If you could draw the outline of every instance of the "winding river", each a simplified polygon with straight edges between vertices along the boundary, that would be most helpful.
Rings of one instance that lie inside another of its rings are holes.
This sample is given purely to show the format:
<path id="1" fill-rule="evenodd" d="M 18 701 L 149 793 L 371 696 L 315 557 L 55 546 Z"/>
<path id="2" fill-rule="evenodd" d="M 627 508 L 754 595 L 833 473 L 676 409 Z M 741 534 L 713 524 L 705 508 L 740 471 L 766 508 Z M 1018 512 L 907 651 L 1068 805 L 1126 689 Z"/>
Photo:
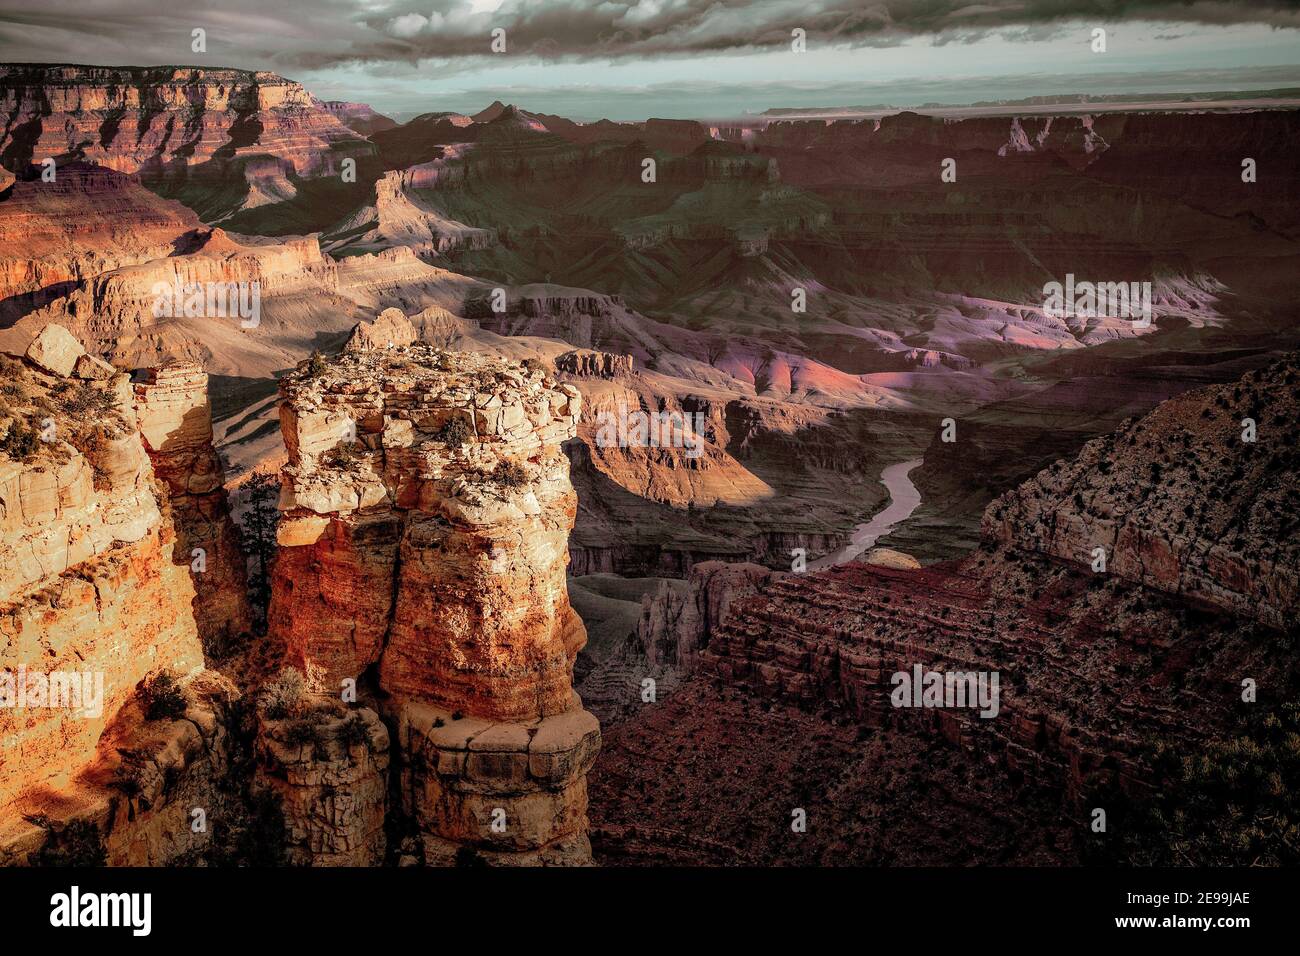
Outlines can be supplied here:
<path id="1" fill-rule="evenodd" d="M 909 473 L 923 462 L 919 458 L 890 464 L 883 469 L 880 480 L 890 494 L 890 499 L 886 507 L 877 513 L 867 522 L 858 525 L 852 534 L 849 543 L 842 548 L 808 564 L 809 570 L 817 570 L 854 560 L 873 546 L 877 540 L 892 531 L 896 525 L 910 516 L 920 503 L 921 495 L 909 478 Z"/>

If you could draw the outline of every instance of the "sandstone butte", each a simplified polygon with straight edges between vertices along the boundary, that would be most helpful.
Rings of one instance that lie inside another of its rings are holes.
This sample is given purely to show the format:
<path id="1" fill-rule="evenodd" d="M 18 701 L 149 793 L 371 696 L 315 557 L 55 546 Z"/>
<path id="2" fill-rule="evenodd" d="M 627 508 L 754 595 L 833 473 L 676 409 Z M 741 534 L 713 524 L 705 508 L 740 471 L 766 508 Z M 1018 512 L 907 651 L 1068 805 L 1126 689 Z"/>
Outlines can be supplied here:
<path id="1" fill-rule="evenodd" d="M 316 691 L 336 694 L 345 681 L 374 677 L 394 740 L 403 814 L 415 824 L 426 863 L 450 863 L 465 851 L 504 865 L 588 863 L 585 775 L 599 748 L 599 726 L 571 689 L 573 662 L 587 635 L 568 600 L 565 571 L 576 500 L 561 443 L 575 435 L 581 404 L 579 391 L 536 370 L 470 353 L 449 355 L 424 344 L 353 350 L 313 372 L 310 364 L 282 382 L 281 422 L 287 452 L 268 631 Z"/>

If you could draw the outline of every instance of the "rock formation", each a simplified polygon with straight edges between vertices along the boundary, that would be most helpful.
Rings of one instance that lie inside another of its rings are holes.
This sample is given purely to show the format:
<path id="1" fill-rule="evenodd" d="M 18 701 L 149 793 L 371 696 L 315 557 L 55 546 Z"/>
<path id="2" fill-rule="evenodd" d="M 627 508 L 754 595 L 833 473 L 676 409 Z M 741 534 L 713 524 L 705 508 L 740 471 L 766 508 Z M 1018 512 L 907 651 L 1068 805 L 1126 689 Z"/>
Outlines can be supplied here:
<path id="1" fill-rule="evenodd" d="M 384 828 L 388 801 L 388 772 L 390 764 L 390 742 L 387 728 L 370 708 L 359 708 L 345 715 L 330 710 L 276 721 L 263 716 L 256 741 L 256 775 L 254 785 L 274 794 L 284 817 L 286 830 L 286 862 L 292 865 L 333 866 L 376 866 L 384 862 L 386 844 Z"/>
<path id="2" fill-rule="evenodd" d="M 375 132 L 390 129 L 398 125 L 394 120 L 373 110 L 368 104 L 336 100 L 326 101 L 315 100 L 316 105 L 326 110 L 355 132 L 367 137 Z"/>
<path id="3" fill-rule="evenodd" d="M 6 387 L 3 401 L 4 437 L 0 446 L 0 564 L 5 570 L 0 586 L 0 669 L 6 706 L 0 708 L 0 807 L 23 795 L 39 802 L 45 792 L 68 789 L 79 772 L 92 762 L 103 731 L 130 701 L 143 677 L 165 670 L 182 677 L 203 668 L 203 653 L 192 610 L 196 594 L 184 561 L 176 556 L 176 534 L 165 497 L 141 438 L 128 375 L 116 373 L 107 378 L 83 379 L 68 376 L 87 366 L 81 346 L 65 330 L 47 327 L 33 343 L 26 359 L 4 358 Z M 15 698 L 22 673 L 34 688 L 52 674 L 77 674 L 101 683 L 102 700 L 57 708 L 31 697 L 24 707 Z"/>
<path id="4" fill-rule="evenodd" d="M 756 594 L 782 574 L 756 564 L 703 561 L 692 566 L 685 581 L 665 579 L 641 599 L 641 614 L 634 631 L 585 676 L 580 688 L 585 702 L 603 721 L 619 718 L 638 709 L 643 700 L 646 679 L 653 681 L 655 699 L 666 700 L 698 667 L 700 651 L 725 623 L 732 603 Z"/>
<path id="5" fill-rule="evenodd" d="M 270 72 L 184 67 L 106 67 L 22 64 L 0 69 L 0 114 L 6 118 L 0 144 L 8 168 L 15 171 L 49 157 L 79 159 L 126 173 L 139 173 L 152 185 L 179 190 L 196 182 L 216 191 L 243 182 L 244 186 L 218 203 L 226 213 L 249 200 L 249 182 L 244 180 L 246 163 L 279 160 L 289 174 L 306 177 L 337 173 L 344 158 L 369 156 L 374 148 L 317 103 L 303 87 Z"/>
<path id="6" fill-rule="evenodd" d="M 363 351 L 376 348 L 405 347 L 416 341 L 418 336 L 415 328 L 400 309 L 385 309 L 373 322 L 363 322 L 354 327 L 344 347 L 346 351 Z"/>
<path id="7" fill-rule="evenodd" d="M 634 372 L 635 359 L 629 355 L 619 355 L 587 349 L 578 349 L 566 352 L 556 357 L 554 361 L 557 371 L 579 377 L 597 377 L 610 379 Z"/>
<path id="8" fill-rule="evenodd" d="M 577 863 L 590 859 L 585 832 L 585 773 L 598 748 L 599 727 L 570 689 L 573 660 L 586 638 L 582 624 L 569 605 L 564 574 L 576 503 L 560 443 L 574 435 L 581 405 L 578 392 L 537 372 L 470 353 L 448 355 L 422 343 L 404 347 L 351 351 L 320 367 L 302 369 L 282 382 L 281 420 L 289 461 L 282 475 L 281 520 L 270 617 L 271 635 L 285 642 L 288 663 L 300 669 L 314 688 L 335 693 L 343 681 L 373 677 L 394 726 L 404 811 L 419 829 L 426 863 L 447 863 L 470 852 L 500 863 Z"/>
<path id="9" fill-rule="evenodd" d="M 210 652 L 229 649 L 250 627 L 245 561 L 238 532 L 230 518 L 222 464 L 214 449 L 207 374 L 193 363 L 177 363 L 143 371 L 133 390 L 139 427 L 156 476 L 166 484 L 177 534 L 176 561 L 189 567 L 196 594 L 193 609 L 199 633 Z"/>
<path id="10" fill-rule="evenodd" d="M 1207 392 L 1190 392 L 1162 404 L 1151 415 L 1115 433 L 1089 442 L 1072 462 L 1058 462 L 992 503 L 985 513 L 984 536 L 1021 550 L 1038 552 L 1088 567 L 1104 559 L 1106 572 L 1162 590 L 1211 603 L 1281 628 L 1300 615 L 1300 536 L 1296 535 L 1300 464 L 1300 378 L 1293 363 L 1279 363 Z"/>
<path id="11" fill-rule="evenodd" d="M 1045 800 L 1040 813 L 1058 817 L 1074 833 L 1095 795 L 1141 797 L 1155 781 L 1152 755 L 1160 744 L 1188 753 L 1235 726 L 1246 678 L 1284 701 L 1297 676 L 1286 632 L 1295 618 L 1297 459 L 1299 369 L 1293 356 L 1230 385 L 1181 395 L 1003 496 L 987 508 L 984 546 L 961 560 L 921 568 L 893 552 L 816 573 L 755 576 L 740 566 L 697 566 L 684 592 L 666 588 L 646 606 L 637 641 L 646 659 L 695 657 L 694 677 L 663 709 L 643 704 L 625 708 L 619 734 L 638 755 L 611 754 L 618 788 L 635 792 L 631 769 L 680 744 L 673 736 L 652 744 L 656 734 L 684 719 L 683 735 L 705 732 L 689 711 L 716 707 L 735 714 L 734 690 L 825 719 L 826 734 L 845 719 L 873 730 L 875 773 L 896 774 L 899 758 L 927 739 L 946 743 L 950 756 L 927 755 L 928 777 L 947 787 L 961 774 L 994 771 L 1004 787 Z M 897 707 L 894 675 L 922 669 L 1001 676 L 996 712 L 983 716 L 977 707 Z M 962 798 L 996 815 L 997 794 L 968 791 Z M 736 748 L 764 760 L 764 740 L 746 737 Z M 691 786 L 705 794 L 712 764 L 705 760 Z M 1257 442 L 1241 442 L 1243 416 L 1258 423 Z M 834 810 L 819 802 L 821 814 L 871 812 L 851 802 Z M 1104 570 L 1089 563 L 1094 543 L 1109 553 Z M 648 806 L 642 838 L 658 824 Z M 780 733 L 781 718 L 761 732 Z"/>

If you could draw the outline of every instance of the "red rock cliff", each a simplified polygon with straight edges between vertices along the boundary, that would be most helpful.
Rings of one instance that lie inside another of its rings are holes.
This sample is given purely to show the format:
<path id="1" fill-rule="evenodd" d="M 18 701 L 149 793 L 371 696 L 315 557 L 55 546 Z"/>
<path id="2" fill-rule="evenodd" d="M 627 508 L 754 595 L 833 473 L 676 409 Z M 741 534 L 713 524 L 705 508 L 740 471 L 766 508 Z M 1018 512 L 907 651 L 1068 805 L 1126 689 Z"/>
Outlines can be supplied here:
<path id="1" fill-rule="evenodd" d="M 569 604 L 565 579 L 568 537 L 577 507 L 561 442 L 574 436 L 580 408 L 579 392 L 534 370 L 468 353 L 451 355 L 420 345 L 350 352 L 314 371 L 309 365 L 282 383 L 281 421 L 290 461 L 283 472 L 282 515 L 270 613 L 271 634 L 285 641 L 288 657 L 317 688 L 336 693 L 342 681 L 373 675 L 396 733 L 404 812 L 417 824 L 426 862 L 446 863 L 468 852 L 507 864 L 587 863 L 585 774 L 598 749 L 599 728 L 571 690 L 572 661 L 585 641 L 585 628 Z"/>
<path id="2" fill-rule="evenodd" d="M 94 756 L 101 733 L 134 695 L 141 679 L 164 669 L 183 676 L 203 668 L 203 654 L 192 610 L 195 594 L 185 562 L 175 558 L 176 534 L 139 432 L 128 378 L 86 355 L 71 334 L 51 325 L 33 343 L 24 360 L 6 358 L 3 449 L 0 470 L 0 675 L 74 673 L 102 681 L 102 700 L 91 710 L 12 701 L 14 685 L 0 687 L 9 705 L 0 708 L 0 807 L 23 793 L 40 794 L 64 790 Z"/>

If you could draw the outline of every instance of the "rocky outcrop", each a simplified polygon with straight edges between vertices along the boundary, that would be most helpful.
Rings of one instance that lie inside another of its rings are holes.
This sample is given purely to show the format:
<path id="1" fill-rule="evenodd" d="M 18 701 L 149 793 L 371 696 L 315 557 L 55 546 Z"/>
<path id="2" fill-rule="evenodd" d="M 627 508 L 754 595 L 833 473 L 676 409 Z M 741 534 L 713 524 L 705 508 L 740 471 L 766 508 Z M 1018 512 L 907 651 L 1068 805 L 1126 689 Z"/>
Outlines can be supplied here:
<path id="1" fill-rule="evenodd" d="M 595 377 L 611 379 L 630 374 L 634 371 L 635 359 L 630 355 L 621 355 L 586 349 L 570 350 L 555 357 L 554 363 L 558 372 L 579 377 Z"/>
<path id="2" fill-rule="evenodd" d="M 1109 435 L 1089 442 L 1073 461 L 1059 461 L 992 503 L 985 512 L 983 532 L 988 539 L 1089 567 L 1104 559 L 1105 573 L 1215 605 L 1279 628 L 1293 621 L 1300 612 L 1300 544 L 1295 516 L 1300 497 L 1295 478 L 1300 471 L 1300 371 L 1294 358 L 1246 375 L 1234 384 L 1186 393 L 1159 406 L 1152 414 Z"/>
<path id="3" fill-rule="evenodd" d="M 385 310 L 372 322 L 357 323 L 344 346 L 345 351 L 358 351 L 409 346 L 417 340 L 418 332 L 400 309 L 389 308 Z"/>
<path id="4" fill-rule="evenodd" d="M 587 832 L 586 775 L 600 749 L 599 723 L 574 694 L 567 711 L 520 721 L 499 721 L 468 716 L 419 702 L 402 707 L 399 718 L 401 748 L 404 760 L 400 784 L 406 811 L 417 827 L 426 865 L 468 864 L 477 859 L 499 866 L 583 865 L 592 861 Z"/>
<path id="5" fill-rule="evenodd" d="M 208 375 L 193 363 L 175 363 L 164 367 L 142 370 L 133 391 L 140 430 L 156 476 L 165 483 L 177 532 L 176 561 L 188 567 L 195 591 L 193 610 L 199 633 L 211 653 L 229 649 L 251 629 L 245 563 L 238 531 L 231 519 L 224 481 L 224 467 L 213 446 L 211 406 L 208 397 Z"/>
<path id="6" fill-rule="evenodd" d="M 450 354 L 420 344 L 399 348 L 347 352 L 321 369 L 306 368 L 282 382 L 281 424 L 290 460 L 282 474 L 280 549 L 274 576 L 269 628 L 313 687 L 334 692 L 346 680 L 372 676 L 383 695 L 383 711 L 398 726 L 397 753 L 402 775 L 403 810 L 418 825 L 427 862 L 446 862 L 463 849 L 505 863 L 582 862 L 589 858 L 585 835 L 585 770 L 594 757 L 598 730 L 570 689 L 573 660 L 586 636 L 569 603 L 564 574 L 576 503 L 560 442 L 574 436 L 581 403 L 578 392 L 535 371 L 470 353 Z"/>
<path id="7" fill-rule="evenodd" d="M 239 815 L 238 782 L 230 780 L 234 742 L 232 712 L 239 695 L 230 682 L 214 671 L 201 671 L 183 684 L 187 701 L 181 714 L 151 718 L 139 698 L 131 699 L 106 727 L 90 762 L 68 786 L 29 792 L 23 800 L 0 812 L 0 865 L 89 865 L 88 853 L 98 852 L 108 866 L 170 866 L 191 864 L 221 856 L 226 822 Z"/>
<path id="8" fill-rule="evenodd" d="M 50 322 L 67 327 L 92 348 L 124 366 L 143 367 L 181 358 L 206 364 L 217 351 L 243 374 L 257 369 L 258 364 L 282 362 L 265 354 L 265 342 L 250 345 L 236 334 L 256 331 L 259 339 L 269 334 L 262 324 L 274 312 L 283 318 L 300 320 L 304 312 L 320 312 L 319 326 L 339 319 L 331 298 L 339 289 L 335 262 L 322 253 L 315 237 L 244 245 L 219 228 L 194 233 L 186 240 L 183 253 L 163 256 L 141 264 L 103 272 L 63 289 L 63 294 L 27 315 L 1 338 L 25 331 L 28 336 Z M 320 297 L 315 307 L 309 300 Z"/>
<path id="9" fill-rule="evenodd" d="M 369 136 L 375 132 L 394 128 L 398 124 L 389 117 L 374 111 L 368 104 L 336 100 L 326 101 L 315 100 L 316 105 L 338 118 L 344 125 L 363 136 Z"/>
<path id="10" fill-rule="evenodd" d="M 922 568 L 892 552 L 820 572 L 756 579 L 735 567 L 731 577 L 752 582 L 748 595 L 731 599 L 724 614 L 703 615 L 717 573 L 700 568 L 685 591 L 648 604 L 639 640 L 647 649 L 685 643 L 699 647 L 697 673 L 759 696 L 812 711 L 827 710 L 872 727 L 935 737 L 1065 798 L 1065 813 L 1076 813 L 1084 797 L 1111 786 L 1135 794 L 1152 783 L 1151 748 L 1160 742 L 1186 752 L 1232 725 L 1242 699 L 1243 678 L 1272 689 L 1294 686 L 1294 660 L 1275 643 L 1294 618 L 1295 496 L 1298 371 L 1293 357 L 1225 387 L 1186 394 L 1161 405 L 1149 416 L 1089 445 L 1075 462 L 1060 462 L 988 507 L 985 546 L 962 560 Z M 916 669 L 1000 676 L 1000 697 L 991 714 L 966 706 L 898 707 L 893 676 Z M 1240 442 L 1242 416 L 1259 423 L 1258 441 Z M 1107 550 L 1107 567 L 1089 566 L 1093 544 Z M 1082 536 L 1093 525 L 1107 529 L 1105 538 Z M 1251 576 L 1231 573 L 1242 564 L 1253 568 Z"/>
<path id="11" fill-rule="evenodd" d="M 703 562 L 692 567 L 684 591 L 663 585 L 654 596 L 642 601 L 642 618 L 637 627 L 637 638 L 651 666 L 674 666 L 687 674 L 694 669 L 699 654 L 708 644 L 709 636 L 725 624 L 732 603 L 759 592 L 766 584 L 784 575 L 763 566 L 743 563 Z"/>
<path id="12" fill-rule="evenodd" d="M 732 603 L 753 595 L 783 574 L 755 564 L 705 561 L 692 565 L 684 581 L 664 579 L 641 599 L 641 614 L 634 631 L 585 675 L 580 689 L 588 706 L 605 722 L 621 718 L 648 702 L 666 700 L 695 672 L 701 651 L 707 646 L 710 636 L 724 625 Z"/>
<path id="13" fill-rule="evenodd" d="M 389 733 L 374 711 L 368 708 L 358 708 L 342 714 L 332 709 L 276 720 L 262 716 L 256 743 L 254 787 L 273 792 L 285 820 L 286 861 L 291 865 L 332 866 L 374 866 L 383 863 L 386 846 L 384 827 L 388 803 Z"/>
<path id="14" fill-rule="evenodd" d="M 480 250 L 490 248 L 497 240 L 496 231 L 470 226 L 456 220 L 443 208 L 434 189 L 465 177 L 465 168 L 462 156 L 460 147 L 448 146 L 444 158 L 384 173 L 376 183 L 373 202 L 362 206 L 329 231 L 337 239 L 330 248 L 355 252 L 372 252 L 394 247 L 409 248 L 424 259 L 438 258 L 462 250 Z"/>
<path id="15" fill-rule="evenodd" d="M 54 374 L 35 362 L 5 358 L 4 438 L 0 458 L 0 603 L 0 670 L 11 706 L 0 707 L 0 735 L 6 771 L 0 775 L 0 806 L 24 793 L 37 795 L 66 786 L 90 762 L 105 727 L 134 695 L 144 677 L 166 669 L 181 676 L 201 669 L 204 657 L 191 608 L 196 595 L 188 573 L 176 556 L 176 533 L 140 435 L 128 377 L 121 373 L 106 381 L 85 381 Z M 20 674 L 35 688 L 53 674 L 76 674 L 99 688 L 103 698 L 50 708 L 34 696 L 25 706 L 13 703 Z M 64 331 L 46 330 L 34 351 L 47 366 L 76 368 L 80 346 Z"/>

